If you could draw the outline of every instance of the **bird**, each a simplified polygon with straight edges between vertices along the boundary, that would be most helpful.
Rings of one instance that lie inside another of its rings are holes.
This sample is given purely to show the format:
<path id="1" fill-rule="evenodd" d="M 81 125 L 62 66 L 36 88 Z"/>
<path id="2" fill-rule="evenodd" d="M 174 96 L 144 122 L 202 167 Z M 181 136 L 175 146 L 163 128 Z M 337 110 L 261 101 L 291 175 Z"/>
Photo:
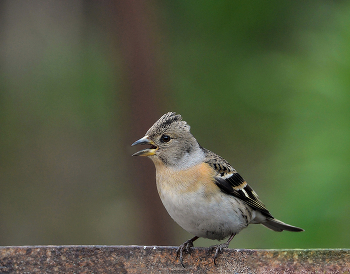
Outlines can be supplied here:
<path id="1" fill-rule="evenodd" d="M 143 137 L 131 145 L 148 145 L 148 147 L 133 154 L 132 156 L 148 156 L 153 162 L 156 169 L 156 185 L 161 201 L 172 219 L 188 232 L 195 236 L 179 246 L 176 253 L 182 266 L 185 267 L 183 260 L 184 253 L 190 253 L 194 241 L 201 237 L 219 241 L 228 238 L 226 242 L 210 247 L 214 252 L 214 265 L 218 256 L 224 249 L 229 247 L 230 242 L 239 232 L 250 224 L 261 224 L 274 231 L 280 232 L 284 230 L 295 232 L 305 231 L 301 228 L 290 225 L 274 218 L 255 192 L 241 176 L 225 159 L 200 145 L 190 131 L 190 126 L 183 120 L 181 115 L 174 112 L 168 112 L 152 125 Z"/>

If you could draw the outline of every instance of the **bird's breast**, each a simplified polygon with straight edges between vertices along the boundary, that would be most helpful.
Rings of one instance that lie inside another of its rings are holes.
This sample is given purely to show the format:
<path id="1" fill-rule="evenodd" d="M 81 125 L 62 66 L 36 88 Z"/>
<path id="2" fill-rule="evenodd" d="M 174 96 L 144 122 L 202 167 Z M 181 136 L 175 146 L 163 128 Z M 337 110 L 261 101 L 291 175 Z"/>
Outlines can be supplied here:
<path id="1" fill-rule="evenodd" d="M 247 212 L 248 219 L 244 219 L 243 213 L 247 210 L 243 202 L 233 197 L 222 192 L 216 185 L 214 180 L 215 172 L 207 163 L 201 163 L 186 170 L 177 170 L 166 167 L 162 164 L 156 165 L 157 173 L 157 188 L 161 199 L 170 216 L 181 226 L 189 232 L 197 236 L 213 239 L 223 239 L 231 234 L 239 231 L 247 225 L 250 220 L 249 212 Z"/>
<path id="2" fill-rule="evenodd" d="M 162 164 L 156 165 L 156 178 L 158 193 L 163 201 L 164 195 L 177 196 L 181 196 L 192 193 L 201 193 L 203 196 L 208 198 L 208 199 L 218 192 L 218 188 L 216 185 L 214 180 L 215 172 L 207 163 L 201 163 L 190 168 L 182 170 L 173 169 L 173 168 L 166 167 Z"/>

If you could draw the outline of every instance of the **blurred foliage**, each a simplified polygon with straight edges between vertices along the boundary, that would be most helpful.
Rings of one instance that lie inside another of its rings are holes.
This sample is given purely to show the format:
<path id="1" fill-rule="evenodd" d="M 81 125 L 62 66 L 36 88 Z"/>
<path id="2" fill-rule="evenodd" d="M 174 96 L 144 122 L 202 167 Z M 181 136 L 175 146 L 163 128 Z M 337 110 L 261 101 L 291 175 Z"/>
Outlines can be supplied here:
<path id="1" fill-rule="evenodd" d="M 230 246 L 237 248 L 334 248 L 349 247 L 350 239 L 347 233 L 350 227 L 349 212 L 350 113 L 350 4 L 346 1 L 206 1 L 182 1 L 154 2 L 158 17 L 159 58 L 167 56 L 163 62 L 168 101 L 160 102 L 163 111 L 177 111 L 192 126 L 191 130 L 201 145 L 223 156 L 235 167 L 255 190 L 276 218 L 305 229 L 303 233 L 275 233 L 261 226 L 252 225 L 237 236 Z M 117 50 L 118 37 L 110 26 L 114 14 L 107 14 L 108 6 L 91 2 L 2 1 L 1 5 L 0 62 L 0 182 L 0 245 L 73 244 L 137 244 L 135 236 L 142 228 L 137 221 L 140 211 L 128 183 L 127 163 L 131 150 L 124 149 L 135 140 L 125 143 L 122 136 L 126 120 L 121 111 L 125 98 L 120 84 L 122 71 Z M 178 238 L 168 242 L 180 244 L 190 236 L 174 223 Z M 213 241 L 200 239 L 197 245 L 212 245 Z"/>

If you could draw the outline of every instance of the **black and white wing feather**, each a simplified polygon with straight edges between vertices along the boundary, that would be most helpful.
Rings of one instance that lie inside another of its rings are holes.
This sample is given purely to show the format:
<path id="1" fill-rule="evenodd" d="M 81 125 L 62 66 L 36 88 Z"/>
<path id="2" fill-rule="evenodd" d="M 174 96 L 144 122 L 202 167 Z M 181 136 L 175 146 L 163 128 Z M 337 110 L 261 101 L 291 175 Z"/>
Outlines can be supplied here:
<path id="1" fill-rule="evenodd" d="M 259 211 L 264 215 L 270 218 L 274 218 L 271 214 L 260 200 L 258 196 L 255 192 L 240 175 L 226 160 L 212 152 L 208 150 L 204 149 L 207 156 L 207 160 L 206 161 L 211 167 L 217 171 L 217 174 L 215 178 L 215 182 L 218 187 L 225 193 L 236 197 L 242 200 L 252 208 Z"/>
<path id="2" fill-rule="evenodd" d="M 247 183 L 227 161 L 221 157 L 210 151 L 203 148 L 206 155 L 206 163 L 210 165 L 217 173 L 215 178 L 215 182 L 218 187 L 225 193 L 233 196 L 242 200 L 253 209 L 258 211 L 262 213 L 267 218 L 261 224 L 275 231 L 280 232 L 284 230 L 296 232 L 304 231 L 302 228 L 296 227 L 285 223 L 279 220 L 275 219 L 260 200 L 258 196 L 254 191 Z"/>

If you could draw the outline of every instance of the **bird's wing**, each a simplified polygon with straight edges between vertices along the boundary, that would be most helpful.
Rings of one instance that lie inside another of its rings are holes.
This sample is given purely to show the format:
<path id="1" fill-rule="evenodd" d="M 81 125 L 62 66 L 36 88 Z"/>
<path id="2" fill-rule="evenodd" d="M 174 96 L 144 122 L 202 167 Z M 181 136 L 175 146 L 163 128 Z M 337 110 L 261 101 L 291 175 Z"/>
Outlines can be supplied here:
<path id="1" fill-rule="evenodd" d="M 238 198 L 242 200 L 255 210 L 259 211 L 268 217 L 273 218 L 273 217 L 262 202 L 260 200 L 258 196 L 255 192 L 239 174 L 226 160 L 210 151 L 206 150 L 206 163 L 210 165 L 217 173 L 215 180 L 216 185 L 225 193 L 233 196 Z"/>

